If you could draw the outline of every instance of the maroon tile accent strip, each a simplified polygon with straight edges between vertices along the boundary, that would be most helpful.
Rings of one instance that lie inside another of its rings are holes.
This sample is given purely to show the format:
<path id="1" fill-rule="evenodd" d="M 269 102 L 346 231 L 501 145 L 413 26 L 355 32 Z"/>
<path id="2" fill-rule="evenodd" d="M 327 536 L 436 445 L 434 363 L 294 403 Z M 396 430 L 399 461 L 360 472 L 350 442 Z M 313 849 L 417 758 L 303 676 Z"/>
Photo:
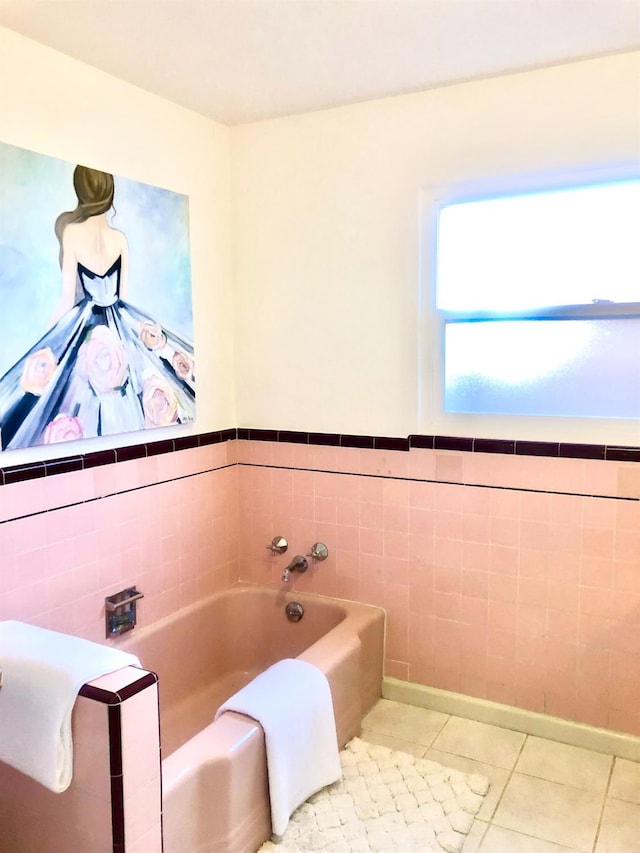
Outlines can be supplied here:
<path id="1" fill-rule="evenodd" d="M 284 431 L 278 431 L 278 436 L 277 441 L 284 442 L 302 444 L 309 444 L 309 433 L 305 432 L 291 431 Z"/>
<path id="2" fill-rule="evenodd" d="M 123 772 L 122 757 L 121 707 L 121 703 L 109 706 L 108 711 L 109 746 L 110 756 L 110 771 L 112 777 L 121 776 Z"/>
<path id="3" fill-rule="evenodd" d="M 340 446 L 340 434 L 320 433 L 309 433 L 309 444 L 319 446 Z"/>
<path id="4" fill-rule="evenodd" d="M 410 443 L 409 438 L 381 437 L 374 437 L 374 449 L 400 451 L 410 451 Z"/>
<path id="5" fill-rule="evenodd" d="M 145 672 L 137 680 L 129 684 L 117 691 L 112 691 L 89 684 L 82 685 L 78 695 L 109 705 L 116 705 L 135 695 L 158 681 L 158 676 L 153 672 Z"/>
<path id="6" fill-rule="evenodd" d="M 149 457 L 174 452 L 175 448 L 174 441 L 171 439 L 167 439 L 156 442 L 151 442 L 145 445 L 146 449 L 146 456 Z"/>
<path id="7" fill-rule="evenodd" d="M 115 449 L 107 449 L 85 454 L 83 458 L 83 467 L 87 469 L 104 465 L 113 464 L 116 462 L 116 456 Z"/>
<path id="8" fill-rule="evenodd" d="M 45 461 L 45 471 L 47 477 L 53 475 L 61 473 L 65 473 L 82 470 L 83 466 L 83 456 L 73 456 L 58 459 Z"/>
<path id="9" fill-rule="evenodd" d="M 206 446 L 223 442 L 228 439 L 224 439 L 221 431 L 203 434 L 198 436 L 198 446 Z"/>
<path id="10" fill-rule="evenodd" d="M 515 453 L 518 455 L 526 455 L 546 457 L 558 457 L 559 453 L 560 445 L 556 443 L 546 442 L 524 441 L 516 441 Z"/>
<path id="11" fill-rule="evenodd" d="M 142 444 L 138 445 L 130 445 L 116 448 L 116 456 L 117 462 L 129 461 L 146 457 L 146 445 Z"/>
<path id="12" fill-rule="evenodd" d="M 473 438 L 444 436 L 434 436 L 434 449 L 461 451 L 469 452 L 473 451 Z"/>
<path id="13" fill-rule="evenodd" d="M 269 441 L 278 442 L 278 430 L 260 429 L 249 429 L 247 437 L 249 440 L 258 441 Z"/>
<path id="14" fill-rule="evenodd" d="M 505 440 L 499 440 L 476 438 L 474 441 L 473 448 L 474 452 L 496 453 L 503 454 L 514 454 L 515 450 L 515 441 Z"/>
<path id="15" fill-rule="evenodd" d="M 4 483 L 6 485 L 44 477 L 46 474 L 46 470 L 44 462 L 37 463 L 21 466 L 13 466 L 3 469 Z"/>
<path id="16" fill-rule="evenodd" d="M 111 799 L 112 835 L 113 853 L 125 853 L 124 791 L 123 784 L 122 753 L 121 710 L 121 705 L 117 704 L 108 707 L 108 721 L 110 749 Z"/>
<path id="17" fill-rule="evenodd" d="M 410 447 L 420 449 L 433 449 L 435 436 L 425 435 L 412 435 L 409 436 Z"/>
<path id="18" fill-rule="evenodd" d="M 80 688 L 79 693 L 80 696 L 99 702 L 103 704 L 112 705 L 119 704 L 120 700 L 119 694 L 89 684 L 85 684 Z"/>
<path id="19" fill-rule="evenodd" d="M 345 447 L 353 448 L 374 449 L 374 436 L 356 435 L 340 435 L 340 446 Z"/>
<path id="20" fill-rule="evenodd" d="M 117 694 L 120 698 L 121 702 L 123 702 L 147 688 L 152 686 L 158 682 L 158 675 L 154 672 L 146 672 L 142 677 L 117 691 Z"/>
<path id="21" fill-rule="evenodd" d="M 559 456 L 564 458 L 585 459 L 593 459 L 604 460 L 607 448 L 602 445 L 580 444 L 574 444 L 560 443 L 559 448 Z"/>
<path id="22" fill-rule="evenodd" d="M 175 450 L 177 451 L 185 449 L 191 449 L 195 448 L 199 446 L 199 435 L 191 435 L 189 436 L 182 436 L 174 439 Z"/>
<path id="23" fill-rule="evenodd" d="M 617 461 L 640 462 L 640 448 L 634 447 L 627 447 L 607 446 L 605 450 L 605 460 Z"/>
<path id="24" fill-rule="evenodd" d="M 407 438 L 364 435 L 239 428 L 222 430 L 112 449 L 106 449 L 59 459 L 0 468 L 0 486 L 36 479 L 65 472 L 92 468 L 100 466 L 234 440 L 248 440 L 298 443 L 314 445 L 387 450 L 430 449 L 443 449 L 473 452 L 526 455 L 557 458 L 592 459 L 623 462 L 640 462 L 640 447 L 634 447 L 474 438 L 411 434 Z"/>
<path id="25" fill-rule="evenodd" d="M 139 679 L 117 691 L 112 691 L 86 684 L 79 690 L 79 695 L 107 705 L 109 744 L 112 831 L 112 853 L 125 853 L 124 793 L 123 779 L 121 712 L 122 702 L 156 683 L 159 679 L 154 672 L 144 672 Z"/>
<path id="26" fill-rule="evenodd" d="M 239 436 L 237 435 L 238 431 L 237 428 L 231 428 L 224 430 L 220 431 L 220 441 L 225 442 L 230 440 L 234 440 Z M 201 444 L 202 442 L 202 438 L 207 436 L 204 433 L 201 437 Z M 212 435 L 210 433 L 207 435 Z"/>

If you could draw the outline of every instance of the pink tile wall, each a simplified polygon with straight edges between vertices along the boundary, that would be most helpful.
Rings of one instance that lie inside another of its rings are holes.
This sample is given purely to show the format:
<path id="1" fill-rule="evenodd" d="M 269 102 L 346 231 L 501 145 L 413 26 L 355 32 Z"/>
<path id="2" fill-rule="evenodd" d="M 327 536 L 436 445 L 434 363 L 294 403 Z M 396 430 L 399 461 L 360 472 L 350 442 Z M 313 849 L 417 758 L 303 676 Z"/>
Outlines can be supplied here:
<path id="1" fill-rule="evenodd" d="M 407 453 L 243 441 L 211 446 L 0 487 L 0 619 L 15 618 L 97 640 L 104 639 L 104 596 L 135 583 L 146 595 L 139 605 L 139 624 L 148 624 L 239 579 L 278 585 L 287 556 L 308 552 L 314 540 L 327 543 L 331 557 L 293 580 L 293 587 L 384 606 L 388 614 L 386 671 L 388 675 L 640 735 L 640 478 L 635 464 L 419 450 Z M 286 557 L 272 557 L 265 547 L 277 533 L 290 539 Z"/>
<path id="2" fill-rule="evenodd" d="M 238 481 L 234 443 L 224 443 L 0 487 L 0 619 L 17 619 L 96 640 L 104 640 L 104 597 L 135 583 L 145 596 L 138 606 L 139 625 L 154 622 L 178 608 L 228 586 L 237 577 Z"/>
<path id="3" fill-rule="evenodd" d="M 403 453 L 250 442 L 239 442 L 241 527 L 239 568 L 241 579 L 277 585 L 288 556 L 308 552 L 316 539 L 329 545 L 330 558 L 292 579 L 293 587 L 373 603 L 387 608 L 386 672 L 390 676 L 640 735 L 640 485 L 634 464 L 420 450 Z M 275 534 L 287 536 L 291 547 L 286 556 L 272 557 L 265 547 Z"/>

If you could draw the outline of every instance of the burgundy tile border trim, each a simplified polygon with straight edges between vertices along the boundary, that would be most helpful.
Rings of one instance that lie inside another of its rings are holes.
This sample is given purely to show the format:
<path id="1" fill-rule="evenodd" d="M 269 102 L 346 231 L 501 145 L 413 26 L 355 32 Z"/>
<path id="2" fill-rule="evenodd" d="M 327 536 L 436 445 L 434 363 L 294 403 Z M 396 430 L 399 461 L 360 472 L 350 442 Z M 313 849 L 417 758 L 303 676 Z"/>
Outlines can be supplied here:
<path id="1" fill-rule="evenodd" d="M 516 442 L 511 440 L 502 440 L 477 438 L 474 439 L 473 448 L 474 452 L 482 452 L 498 454 L 514 454 Z"/>
<path id="2" fill-rule="evenodd" d="M 608 461 L 640 463 L 640 447 L 545 442 L 412 434 L 405 438 L 380 436 L 246 428 L 231 428 L 224 430 L 142 444 L 103 450 L 51 460 L 0 468 L 0 486 L 12 484 L 107 465 L 235 440 L 261 441 L 406 452 L 412 449 L 423 449 L 490 453 L 521 456 L 534 456 L 552 458 L 590 459 Z"/>
<path id="3" fill-rule="evenodd" d="M 207 446 L 234 440 L 238 437 L 238 430 L 234 428 L 211 432 L 191 436 L 184 436 L 173 439 L 164 439 L 159 441 L 91 452 L 83 455 L 76 455 L 50 460 L 0 468 L 0 486 L 32 480 L 67 472 L 85 470 L 106 465 L 159 455 L 181 450 Z"/>
<path id="4" fill-rule="evenodd" d="M 238 428 L 236 438 L 242 440 L 280 442 L 353 448 L 407 451 L 414 449 L 444 450 L 555 458 L 588 459 L 611 461 L 640 462 L 640 447 L 623 447 L 610 445 L 580 444 L 480 438 L 411 434 L 407 438 L 349 434 L 338 434 Z"/>
<path id="5" fill-rule="evenodd" d="M 112 853 L 125 853 L 124 789 L 123 780 L 122 733 L 121 722 L 121 707 L 123 702 L 158 682 L 158 676 L 153 672 L 145 672 L 141 677 L 117 691 L 113 691 L 87 684 L 83 685 L 78 693 L 81 696 L 107 705 L 109 745 L 112 839 Z"/>
<path id="6" fill-rule="evenodd" d="M 447 450 L 473 452 L 474 444 L 474 439 L 465 437 L 434 436 L 434 449 L 439 450 Z"/>
<path id="7" fill-rule="evenodd" d="M 374 449 L 400 451 L 409 451 L 410 447 L 409 438 L 383 437 L 374 437 Z"/>
<path id="8" fill-rule="evenodd" d="M 127 699 L 158 682 L 158 677 L 155 672 L 145 671 L 141 677 L 117 691 L 112 691 L 89 684 L 82 685 L 78 695 L 109 705 L 119 705 Z"/>
<path id="9" fill-rule="evenodd" d="M 110 755 L 111 792 L 112 841 L 113 853 L 125 853 L 124 791 L 123 778 L 122 753 L 121 705 L 117 704 L 108 706 L 109 751 Z"/>

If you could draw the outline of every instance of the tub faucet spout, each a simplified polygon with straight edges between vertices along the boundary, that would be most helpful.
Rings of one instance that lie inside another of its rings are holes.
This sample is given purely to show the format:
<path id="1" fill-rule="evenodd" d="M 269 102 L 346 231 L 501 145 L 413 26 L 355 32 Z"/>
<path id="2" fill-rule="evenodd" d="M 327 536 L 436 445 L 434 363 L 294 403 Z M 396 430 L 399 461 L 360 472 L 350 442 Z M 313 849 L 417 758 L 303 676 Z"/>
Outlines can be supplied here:
<path id="1" fill-rule="evenodd" d="M 288 566 L 283 570 L 282 577 L 282 582 L 288 582 L 292 572 L 296 571 L 303 574 L 308 568 L 308 563 L 305 557 L 301 555 L 296 555 Z"/>

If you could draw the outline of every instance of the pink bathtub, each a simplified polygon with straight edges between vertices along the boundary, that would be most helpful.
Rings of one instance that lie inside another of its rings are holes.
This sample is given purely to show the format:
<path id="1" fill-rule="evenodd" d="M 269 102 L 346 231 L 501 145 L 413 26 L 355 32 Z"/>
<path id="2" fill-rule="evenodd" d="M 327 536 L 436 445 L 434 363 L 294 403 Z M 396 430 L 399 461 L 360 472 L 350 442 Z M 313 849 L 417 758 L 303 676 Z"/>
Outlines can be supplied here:
<path id="1" fill-rule="evenodd" d="M 226 713 L 213 723 L 215 712 L 221 703 L 267 667 L 282 658 L 299 657 L 319 667 L 330 681 L 340 747 L 359 732 L 362 717 L 381 695 L 384 613 L 379 608 L 302 593 L 241 584 L 126 637 L 119 645 L 138 655 L 143 666 L 159 675 L 162 761 L 164 853 L 254 853 L 271 832 L 263 730 L 251 719 L 235 713 Z M 304 605 L 304 616 L 297 624 L 286 619 L 285 606 L 292 600 Z"/>

